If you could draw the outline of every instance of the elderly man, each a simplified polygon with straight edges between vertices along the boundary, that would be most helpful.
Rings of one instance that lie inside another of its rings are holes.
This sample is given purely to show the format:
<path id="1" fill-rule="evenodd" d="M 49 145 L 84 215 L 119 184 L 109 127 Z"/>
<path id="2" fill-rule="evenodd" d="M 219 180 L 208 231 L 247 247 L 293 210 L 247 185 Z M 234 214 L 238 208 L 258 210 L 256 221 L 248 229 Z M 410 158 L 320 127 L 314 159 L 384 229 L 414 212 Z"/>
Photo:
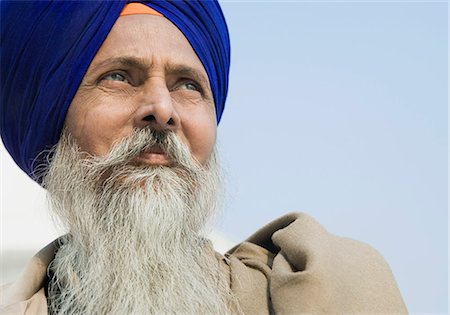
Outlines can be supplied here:
<path id="1" fill-rule="evenodd" d="M 388 265 L 376 251 L 362 243 L 332 235 L 306 214 L 290 214 L 271 223 L 223 256 L 214 252 L 210 243 L 202 234 L 202 229 L 210 223 L 220 199 L 220 170 L 215 149 L 216 127 L 222 115 L 227 91 L 229 63 L 229 38 L 224 18 L 217 1 L 147 1 L 127 4 L 123 1 L 83 2 L 2 2 L 2 68 L 1 135 L 6 147 L 18 165 L 31 177 L 47 189 L 52 213 L 67 233 L 38 253 L 27 266 L 17 281 L 2 288 L 2 311 L 7 314 L 305 314 L 406 313 L 405 307 Z"/>

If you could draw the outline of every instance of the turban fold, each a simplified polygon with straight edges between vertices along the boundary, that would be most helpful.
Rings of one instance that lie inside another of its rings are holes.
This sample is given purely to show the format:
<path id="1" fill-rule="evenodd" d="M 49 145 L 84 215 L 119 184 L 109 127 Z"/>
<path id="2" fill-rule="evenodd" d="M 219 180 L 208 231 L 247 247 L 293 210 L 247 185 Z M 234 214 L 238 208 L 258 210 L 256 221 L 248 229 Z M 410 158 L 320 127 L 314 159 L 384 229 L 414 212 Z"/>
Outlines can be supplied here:
<path id="1" fill-rule="evenodd" d="M 128 1 L 121 0 L 111 1 L 1 1 L 1 54 L 0 85 L 1 89 L 0 118 L 0 132 L 4 145 L 19 167 L 35 180 L 41 182 L 36 171 L 42 166 L 48 164 L 48 151 L 58 142 L 64 123 L 68 108 L 91 62 Z M 215 103 L 217 124 L 220 121 L 227 93 L 230 58 L 230 45 L 227 27 L 223 14 L 217 0 L 181 0 L 167 1 L 138 1 L 154 9 L 168 19 L 184 34 L 204 66 L 209 79 Z"/>

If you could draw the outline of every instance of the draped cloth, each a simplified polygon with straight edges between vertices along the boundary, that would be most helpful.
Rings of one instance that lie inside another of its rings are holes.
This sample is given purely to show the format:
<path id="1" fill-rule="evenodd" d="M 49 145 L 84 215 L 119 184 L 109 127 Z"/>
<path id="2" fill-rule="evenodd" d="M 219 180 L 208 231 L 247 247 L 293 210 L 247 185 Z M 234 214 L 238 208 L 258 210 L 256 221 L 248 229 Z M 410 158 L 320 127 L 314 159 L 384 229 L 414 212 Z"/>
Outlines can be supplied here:
<path id="1" fill-rule="evenodd" d="M 290 213 L 270 223 L 228 252 L 225 256 L 215 253 L 219 267 L 229 280 L 229 286 L 236 297 L 244 314 L 262 315 L 267 314 L 299 315 L 352 314 L 408 314 L 407 310 L 390 268 L 381 255 L 369 245 L 350 239 L 336 236 L 328 232 L 314 219 L 303 213 Z M 0 289 L 1 300 L 3 304 L 0 310 L 6 314 L 47 314 L 47 303 L 43 286 L 45 282 L 47 266 L 53 258 L 56 242 L 49 245 L 36 255 L 17 281 Z M 206 248 L 214 255 L 213 249 Z"/>
<path id="2" fill-rule="evenodd" d="M 36 181 L 41 182 L 39 171 L 48 164 L 48 156 L 45 152 L 52 148 L 58 142 L 64 123 L 67 110 L 91 62 L 110 31 L 127 1 L 123 0 L 107 1 L 13 1 L 1 1 L 1 30 L 0 113 L 0 132 L 4 145 L 19 167 Z M 223 14 L 217 0 L 190 1 L 186 0 L 153 0 L 151 1 L 139 1 L 157 11 L 172 22 L 186 37 L 202 63 L 208 76 L 213 94 L 216 110 L 216 120 L 220 121 L 225 104 L 228 87 L 228 79 L 230 60 L 230 45 L 227 27 Z"/>

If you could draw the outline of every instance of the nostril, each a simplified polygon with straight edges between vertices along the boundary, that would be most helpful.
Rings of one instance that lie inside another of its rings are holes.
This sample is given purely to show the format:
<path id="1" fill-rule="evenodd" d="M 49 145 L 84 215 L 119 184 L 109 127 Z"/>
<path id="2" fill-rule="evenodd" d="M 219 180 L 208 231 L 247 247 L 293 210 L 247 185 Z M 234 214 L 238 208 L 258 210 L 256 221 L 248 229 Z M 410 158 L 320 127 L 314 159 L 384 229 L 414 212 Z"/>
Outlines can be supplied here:
<path id="1" fill-rule="evenodd" d="M 157 119 L 153 116 L 155 115 L 148 115 L 144 117 L 143 120 L 146 121 L 151 122 L 156 120 Z"/>
<path id="2" fill-rule="evenodd" d="M 141 120 L 148 122 L 156 123 L 158 122 L 155 116 L 153 115 L 147 115 Z M 175 124 L 175 122 L 173 118 L 169 118 L 169 119 L 166 124 L 166 125 L 170 126 L 174 126 Z"/>

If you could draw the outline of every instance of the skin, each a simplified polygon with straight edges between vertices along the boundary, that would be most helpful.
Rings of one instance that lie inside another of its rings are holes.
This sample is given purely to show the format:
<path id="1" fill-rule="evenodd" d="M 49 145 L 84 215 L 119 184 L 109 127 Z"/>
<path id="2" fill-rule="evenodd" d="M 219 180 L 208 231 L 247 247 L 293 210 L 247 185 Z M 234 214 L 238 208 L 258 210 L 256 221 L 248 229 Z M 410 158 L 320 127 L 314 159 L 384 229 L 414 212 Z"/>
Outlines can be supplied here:
<path id="1" fill-rule="evenodd" d="M 172 130 L 188 146 L 194 158 L 203 165 L 212 153 L 216 137 L 216 121 L 213 97 L 207 75 L 200 61 L 184 35 L 166 18 L 152 15 L 132 15 L 119 17 L 91 64 L 69 108 L 66 118 L 66 128 L 74 137 L 82 150 L 96 156 L 103 156 L 107 154 L 114 143 L 130 135 L 134 128 L 150 127 L 160 130 Z M 138 157 L 142 162 L 152 165 L 168 165 L 167 156 L 156 147 L 149 152 L 143 153 Z"/>

